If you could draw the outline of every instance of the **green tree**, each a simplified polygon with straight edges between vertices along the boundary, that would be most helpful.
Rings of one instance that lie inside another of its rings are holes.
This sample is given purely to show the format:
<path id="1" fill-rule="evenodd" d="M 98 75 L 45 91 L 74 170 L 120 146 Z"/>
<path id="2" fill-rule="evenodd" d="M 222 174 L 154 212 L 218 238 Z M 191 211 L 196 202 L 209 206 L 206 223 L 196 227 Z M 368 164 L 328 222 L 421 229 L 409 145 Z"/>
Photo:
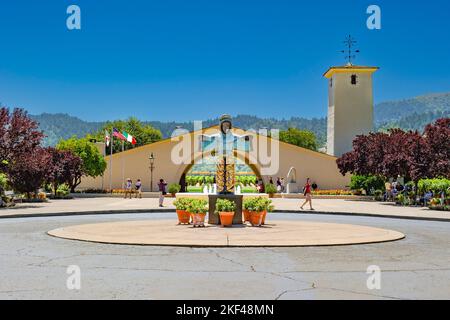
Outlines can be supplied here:
<path id="1" fill-rule="evenodd" d="M 365 190 L 367 195 L 371 194 L 372 191 L 382 190 L 383 192 L 385 189 L 385 181 L 382 177 L 374 175 L 367 175 L 369 176 L 361 175 L 352 175 L 350 185 L 350 189 L 353 190 L 358 190 L 362 189 Z"/>
<path id="2" fill-rule="evenodd" d="M 96 134 L 87 136 L 88 139 L 93 138 L 99 141 L 104 141 L 106 130 L 111 135 L 113 127 L 121 132 L 125 131 L 131 135 L 136 138 L 136 145 L 134 146 L 130 143 L 124 141 L 124 151 L 132 148 L 149 144 L 162 140 L 162 135 L 160 131 L 148 124 L 143 124 L 141 121 L 134 117 L 132 117 L 126 120 L 118 120 L 106 123 Z M 114 137 L 113 140 L 113 153 L 122 152 L 122 142 L 118 139 Z M 111 149 L 107 148 L 107 152 L 109 153 Z"/>
<path id="3" fill-rule="evenodd" d="M 71 151 L 75 155 L 81 158 L 82 162 L 82 175 L 85 176 L 95 177 L 103 175 L 106 168 L 106 162 L 103 157 L 103 156 L 96 146 L 86 138 L 79 139 L 75 137 L 73 137 L 66 140 L 62 140 L 58 143 L 57 148 L 59 150 Z M 81 176 L 72 182 L 70 186 L 72 192 L 74 192 L 76 187 L 81 183 Z"/>
<path id="4" fill-rule="evenodd" d="M 294 145 L 312 150 L 317 151 L 317 143 L 315 134 L 313 132 L 306 130 L 302 130 L 295 128 L 290 128 L 285 131 L 280 131 L 279 136 L 280 141 Z"/>

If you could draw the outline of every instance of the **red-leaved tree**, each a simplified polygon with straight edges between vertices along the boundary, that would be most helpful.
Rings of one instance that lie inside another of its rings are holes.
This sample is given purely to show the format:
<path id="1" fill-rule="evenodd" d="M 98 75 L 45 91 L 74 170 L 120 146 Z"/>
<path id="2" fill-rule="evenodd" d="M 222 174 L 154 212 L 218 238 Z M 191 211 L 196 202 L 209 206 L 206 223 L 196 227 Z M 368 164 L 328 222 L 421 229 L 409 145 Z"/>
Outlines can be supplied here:
<path id="1" fill-rule="evenodd" d="M 356 137 L 353 143 L 353 150 L 341 156 L 337 161 L 338 168 L 343 175 L 347 173 L 362 175 L 377 175 L 382 176 L 387 179 L 392 178 L 403 177 L 415 183 L 417 192 L 417 185 L 419 180 L 424 178 L 445 177 L 450 177 L 450 118 L 438 119 L 434 124 L 427 125 L 423 135 L 416 131 L 404 131 L 400 129 L 392 129 L 387 133 L 373 133 L 366 135 Z"/>
<path id="2" fill-rule="evenodd" d="M 38 147 L 34 149 L 33 153 L 25 153 L 20 158 L 16 159 L 8 165 L 8 175 L 9 183 L 13 189 L 19 192 L 24 193 L 30 198 L 30 194 L 35 192 L 42 186 L 48 175 L 51 169 L 50 162 L 50 155 L 46 149 Z"/>
<path id="3" fill-rule="evenodd" d="M 6 107 L 0 107 L 0 172 L 8 172 L 7 168 L 16 161 L 21 161 L 36 150 L 40 145 L 41 141 L 44 136 L 42 132 L 38 130 L 38 124 L 28 116 L 27 112 L 22 109 L 14 109 L 12 113 Z"/>
<path id="4" fill-rule="evenodd" d="M 425 129 L 424 133 L 425 139 L 430 149 L 431 154 L 433 158 L 430 164 L 430 169 L 434 176 L 440 176 L 450 178 L 450 118 L 444 118 L 438 120 L 433 124 L 428 125 Z"/>
<path id="5" fill-rule="evenodd" d="M 55 195 L 57 191 L 59 185 L 67 183 L 70 187 L 74 183 L 80 179 L 83 173 L 82 168 L 82 162 L 81 158 L 75 155 L 70 151 L 63 151 L 50 147 L 46 149 L 50 156 L 49 169 L 46 181 L 51 184 Z"/>

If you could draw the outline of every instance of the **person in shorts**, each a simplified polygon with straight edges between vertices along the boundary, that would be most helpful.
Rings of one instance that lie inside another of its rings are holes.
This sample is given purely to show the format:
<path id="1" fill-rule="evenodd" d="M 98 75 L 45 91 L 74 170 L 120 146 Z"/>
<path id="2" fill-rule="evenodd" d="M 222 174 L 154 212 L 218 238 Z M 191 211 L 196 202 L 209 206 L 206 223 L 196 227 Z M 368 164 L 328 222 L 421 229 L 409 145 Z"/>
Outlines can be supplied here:
<path id="1" fill-rule="evenodd" d="M 167 193 L 167 189 L 166 191 L 167 183 L 163 180 L 165 179 L 160 179 L 160 181 L 158 185 L 160 193 L 159 202 L 159 207 L 163 207 L 164 198 Z"/>
<path id="2" fill-rule="evenodd" d="M 141 200 L 142 198 L 142 183 L 140 179 L 138 179 L 135 184 L 136 198 L 138 198 L 138 195 Z"/>

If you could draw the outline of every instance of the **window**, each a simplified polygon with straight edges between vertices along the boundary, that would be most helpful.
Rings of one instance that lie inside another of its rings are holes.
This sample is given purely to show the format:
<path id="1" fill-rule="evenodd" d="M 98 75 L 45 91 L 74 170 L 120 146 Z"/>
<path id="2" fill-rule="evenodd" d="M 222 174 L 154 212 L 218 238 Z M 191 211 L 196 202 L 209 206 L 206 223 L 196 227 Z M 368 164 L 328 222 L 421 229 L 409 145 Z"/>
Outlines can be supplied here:
<path id="1" fill-rule="evenodd" d="M 330 78 L 330 87 L 333 87 L 333 78 Z"/>
<path id="2" fill-rule="evenodd" d="M 351 75 L 351 84 L 353 85 L 357 85 L 357 77 L 358 79 L 357 75 Z"/>

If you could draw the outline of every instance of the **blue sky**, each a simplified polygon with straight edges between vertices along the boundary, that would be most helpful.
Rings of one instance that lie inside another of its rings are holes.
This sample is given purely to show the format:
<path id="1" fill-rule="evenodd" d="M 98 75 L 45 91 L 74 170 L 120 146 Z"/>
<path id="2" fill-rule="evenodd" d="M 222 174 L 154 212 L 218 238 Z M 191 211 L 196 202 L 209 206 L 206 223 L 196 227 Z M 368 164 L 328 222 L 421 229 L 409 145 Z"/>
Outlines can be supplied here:
<path id="1" fill-rule="evenodd" d="M 87 120 L 100 120 L 124 118 L 134 116 L 147 120 L 191 120 L 215 117 L 225 112 L 233 114 L 253 114 L 263 117 L 287 118 L 292 116 L 321 117 L 326 115 L 327 84 L 322 75 L 329 66 L 344 64 L 343 56 L 338 52 L 346 35 L 351 34 L 358 40 L 361 52 L 355 63 L 382 67 L 374 77 L 375 102 L 410 97 L 426 93 L 450 91 L 450 4 L 449 0 L 410 1 L 398 0 L 394 1 L 328 0 L 317 1 L 211 0 L 115 0 L 57 0 L 35 1 L 14 0 L 0 2 L 0 102 L 10 107 L 23 107 L 33 114 L 44 112 L 65 112 Z M 79 5 L 82 12 L 82 31 L 69 31 L 66 27 L 66 7 L 71 4 Z M 372 3 L 382 8 L 382 30 L 376 31 L 366 29 L 366 8 Z"/>

